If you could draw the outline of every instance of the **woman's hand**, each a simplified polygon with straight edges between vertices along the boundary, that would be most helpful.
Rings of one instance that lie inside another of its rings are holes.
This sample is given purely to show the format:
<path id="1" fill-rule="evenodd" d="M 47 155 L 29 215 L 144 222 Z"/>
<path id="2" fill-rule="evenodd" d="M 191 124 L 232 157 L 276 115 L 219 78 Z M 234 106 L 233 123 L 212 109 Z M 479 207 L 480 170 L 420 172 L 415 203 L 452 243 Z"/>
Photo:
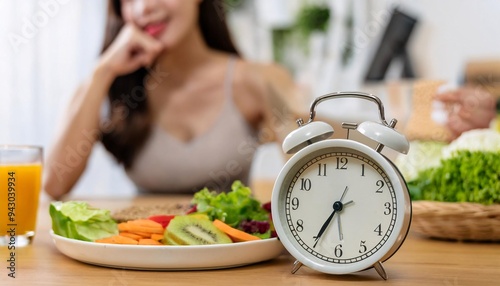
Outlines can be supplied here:
<path id="1" fill-rule="evenodd" d="M 478 87 L 465 87 L 435 95 L 435 99 L 444 103 L 448 112 L 448 117 L 447 126 L 452 133 L 453 137 L 456 138 L 462 133 L 469 130 L 481 128 L 487 128 L 495 116 L 495 99 L 490 93 Z"/>
<path id="2" fill-rule="evenodd" d="M 104 67 L 106 71 L 111 73 L 115 77 L 130 73 L 142 67 L 148 66 L 152 64 L 163 48 L 162 44 L 156 39 L 147 34 L 133 24 L 126 24 L 121 30 L 119 34 L 107 50 L 103 54 L 99 62 L 99 67 Z"/>

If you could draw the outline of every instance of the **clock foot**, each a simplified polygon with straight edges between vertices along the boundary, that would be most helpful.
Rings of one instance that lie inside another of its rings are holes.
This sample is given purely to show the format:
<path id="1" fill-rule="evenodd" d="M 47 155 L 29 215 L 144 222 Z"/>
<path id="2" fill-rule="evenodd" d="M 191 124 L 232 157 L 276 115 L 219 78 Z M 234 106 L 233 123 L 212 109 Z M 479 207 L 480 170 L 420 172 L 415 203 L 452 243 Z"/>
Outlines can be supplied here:
<path id="1" fill-rule="evenodd" d="M 377 262 L 373 265 L 373 266 L 379 275 L 385 280 L 389 279 L 388 278 L 388 277 L 383 267 L 381 262 L 379 261 Z"/>
<path id="2" fill-rule="evenodd" d="M 294 263 L 294 265 L 291 272 L 293 274 L 299 270 L 302 265 L 303 267 L 303 264 L 297 260 Z"/>

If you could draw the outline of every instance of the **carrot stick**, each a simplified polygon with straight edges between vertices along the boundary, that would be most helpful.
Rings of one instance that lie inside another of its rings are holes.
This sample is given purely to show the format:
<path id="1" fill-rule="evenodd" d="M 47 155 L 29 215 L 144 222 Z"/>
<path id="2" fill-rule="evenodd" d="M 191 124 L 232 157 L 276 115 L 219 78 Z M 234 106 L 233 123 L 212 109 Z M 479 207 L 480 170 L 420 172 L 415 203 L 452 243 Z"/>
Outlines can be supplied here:
<path id="1" fill-rule="evenodd" d="M 159 241 L 163 240 L 164 236 L 159 234 L 152 234 L 151 237 L 151 239 L 158 241 Z"/>
<path id="2" fill-rule="evenodd" d="M 157 228 L 163 228 L 161 224 L 157 222 L 147 219 L 139 219 L 130 221 L 126 222 L 134 225 L 138 225 L 146 227 Z"/>
<path id="3" fill-rule="evenodd" d="M 163 237 L 164 230 L 161 224 L 154 221 L 143 219 L 139 219 L 118 224 L 118 228 L 120 233 L 117 235 L 97 240 L 95 242 L 101 243 L 124 244 L 134 244 L 161 245 L 160 241 Z M 151 239 L 153 234 L 155 235 L 155 239 Z M 140 243 L 138 242 L 143 241 Z"/>
<path id="4" fill-rule="evenodd" d="M 117 235 L 110 237 L 96 240 L 96 242 L 103 243 L 124 244 L 133 244 L 137 245 L 138 243 L 138 241 L 131 238 L 119 235 Z"/>
<path id="5" fill-rule="evenodd" d="M 142 238 L 151 238 L 152 233 L 151 235 L 151 233 L 143 232 L 134 232 L 132 233 L 138 235 Z"/>
<path id="6" fill-rule="evenodd" d="M 162 245 L 161 243 L 155 240 L 151 239 L 140 239 L 138 243 L 140 245 Z"/>
<path id="7" fill-rule="evenodd" d="M 140 239 L 144 238 L 144 237 L 138 234 L 126 232 L 120 232 L 119 235 L 131 238 L 138 241 Z"/>
<path id="8" fill-rule="evenodd" d="M 258 237 L 245 232 L 232 227 L 229 225 L 217 219 L 213 221 L 213 223 L 216 227 L 225 233 L 235 242 L 240 242 L 256 240 L 262 239 Z"/>
<path id="9" fill-rule="evenodd" d="M 112 237 L 105 237 L 107 238 L 103 238 L 95 240 L 96 243 L 114 243 L 114 241 Z"/>
<path id="10" fill-rule="evenodd" d="M 118 228 L 120 232 L 128 232 L 135 233 L 139 232 L 148 233 L 152 233 L 163 234 L 164 230 L 159 223 L 157 227 L 155 227 L 145 226 L 133 223 L 125 222 L 127 223 L 122 223 L 118 224 Z"/>

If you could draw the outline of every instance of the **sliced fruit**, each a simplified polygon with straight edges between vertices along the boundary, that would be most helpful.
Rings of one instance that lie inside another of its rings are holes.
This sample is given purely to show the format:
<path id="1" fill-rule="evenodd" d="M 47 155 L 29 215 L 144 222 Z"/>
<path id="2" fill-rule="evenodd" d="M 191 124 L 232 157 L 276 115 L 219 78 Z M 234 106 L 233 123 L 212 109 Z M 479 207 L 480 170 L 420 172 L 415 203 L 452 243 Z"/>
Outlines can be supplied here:
<path id="1" fill-rule="evenodd" d="M 245 232 L 232 227 L 229 225 L 217 219 L 213 221 L 213 225 L 225 233 L 235 242 L 240 242 L 256 240 L 260 240 L 260 238 L 258 237 Z"/>
<path id="2" fill-rule="evenodd" d="M 174 215 L 156 215 L 148 217 L 148 220 L 151 220 L 158 223 L 162 225 L 163 228 L 166 228 L 171 220 L 176 216 Z"/>
<path id="3" fill-rule="evenodd" d="M 223 232 L 213 225 L 211 221 L 194 217 L 190 215 L 185 215 L 181 216 L 177 216 L 171 220 L 164 234 L 166 243 L 170 244 L 187 245 L 196 245 L 217 244 L 232 243 L 232 240 Z"/>
<path id="4" fill-rule="evenodd" d="M 168 236 L 167 232 L 166 231 L 163 239 L 164 240 L 162 240 L 164 244 L 169 245 L 179 245 L 178 243 L 173 240 Z"/>
<path id="5" fill-rule="evenodd" d="M 189 214 L 189 216 L 194 217 L 198 219 L 210 220 L 209 216 L 207 214 L 201 213 L 191 213 L 193 214 Z"/>

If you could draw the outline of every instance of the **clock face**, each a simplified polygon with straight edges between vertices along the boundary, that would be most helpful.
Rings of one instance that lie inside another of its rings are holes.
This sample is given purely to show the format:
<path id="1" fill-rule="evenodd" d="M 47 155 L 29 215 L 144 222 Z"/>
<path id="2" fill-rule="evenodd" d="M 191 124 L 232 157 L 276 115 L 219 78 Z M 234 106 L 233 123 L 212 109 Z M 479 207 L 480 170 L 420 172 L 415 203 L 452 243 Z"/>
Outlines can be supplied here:
<path id="1" fill-rule="evenodd" d="M 277 205 L 279 225 L 278 234 L 288 248 L 292 248 L 292 254 L 306 258 L 310 264 L 316 264 L 320 267 L 339 267 L 332 272 L 345 273 L 365 269 L 382 259 L 387 252 L 392 249 L 401 231 L 405 206 L 402 206 L 400 181 L 387 164 L 381 155 L 369 148 L 350 148 L 351 142 L 342 146 L 321 148 L 300 154 L 298 159 L 294 160 L 283 175 L 275 201 L 273 192 L 273 203 Z"/>

